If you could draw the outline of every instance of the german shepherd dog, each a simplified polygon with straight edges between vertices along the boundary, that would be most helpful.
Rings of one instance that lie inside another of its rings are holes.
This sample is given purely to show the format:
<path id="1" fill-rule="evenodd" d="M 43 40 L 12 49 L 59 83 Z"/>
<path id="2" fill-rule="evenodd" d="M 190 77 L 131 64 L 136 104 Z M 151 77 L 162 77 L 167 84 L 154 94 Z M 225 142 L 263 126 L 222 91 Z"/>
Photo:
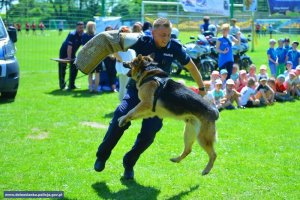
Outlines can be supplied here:
<path id="1" fill-rule="evenodd" d="M 125 115 L 119 118 L 119 126 L 121 127 L 130 121 L 140 118 L 148 118 L 156 116 L 160 118 L 169 117 L 182 120 L 186 122 L 184 133 L 184 149 L 180 156 L 170 159 L 173 162 L 179 163 L 183 159 L 191 152 L 194 141 L 197 137 L 198 142 L 207 153 L 210 159 L 202 173 L 202 175 L 208 174 L 212 168 L 216 158 L 216 154 L 213 146 L 216 138 L 216 127 L 215 123 L 219 116 L 218 110 L 200 96 L 195 93 L 190 89 L 185 86 L 170 79 L 167 74 L 156 66 L 151 57 L 139 55 L 128 65 L 130 69 L 129 74 L 136 82 L 138 92 L 138 96 L 140 100 L 139 104 L 136 106 Z"/>

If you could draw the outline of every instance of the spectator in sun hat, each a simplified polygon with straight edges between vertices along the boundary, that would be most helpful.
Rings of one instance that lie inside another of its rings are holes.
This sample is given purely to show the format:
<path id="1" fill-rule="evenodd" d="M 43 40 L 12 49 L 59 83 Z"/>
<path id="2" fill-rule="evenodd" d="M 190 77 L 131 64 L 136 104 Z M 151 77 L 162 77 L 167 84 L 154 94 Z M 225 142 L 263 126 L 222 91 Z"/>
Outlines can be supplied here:
<path id="1" fill-rule="evenodd" d="M 223 107 L 224 99 L 223 101 L 224 95 L 224 93 L 222 89 L 222 82 L 219 78 L 218 80 L 216 80 L 215 84 L 215 88 L 212 92 L 214 99 L 215 106 L 216 106 L 218 110 L 221 110 Z"/>
<path id="2" fill-rule="evenodd" d="M 264 78 L 269 79 L 267 72 L 267 68 L 266 65 L 261 65 L 260 67 L 260 71 L 258 75 L 257 76 L 258 81 L 259 81 L 261 77 L 266 77 Z"/>
<path id="3" fill-rule="evenodd" d="M 222 84 L 222 89 L 225 89 L 226 87 L 226 81 L 228 78 L 228 71 L 226 69 L 222 69 L 220 72 Z"/>
<path id="4" fill-rule="evenodd" d="M 236 80 L 236 85 L 235 85 L 238 92 L 239 92 L 243 89 L 242 88 L 246 86 L 248 81 L 247 74 L 246 70 L 240 70 L 239 75 L 239 77 L 237 81 Z"/>
<path id="5" fill-rule="evenodd" d="M 211 76 L 210 83 L 211 81 L 210 87 L 211 92 L 215 87 L 215 81 L 219 79 L 220 79 L 220 75 L 219 71 L 214 70 L 211 75 Z"/>
<path id="6" fill-rule="evenodd" d="M 287 52 L 287 50 L 283 47 L 284 43 L 284 39 L 279 39 L 278 42 L 278 46 L 275 50 L 278 60 L 278 64 L 276 68 L 276 76 L 280 75 L 278 74 L 283 74 L 285 70 L 285 64 Z"/>
<path id="7" fill-rule="evenodd" d="M 290 46 L 290 39 L 289 38 L 285 38 L 284 41 L 284 47 L 287 51 L 287 52 L 293 48 Z"/>
<path id="8" fill-rule="evenodd" d="M 269 44 L 270 44 L 270 48 L 267 51 L 269 67 L 271 72 L 271 75 L 274 77 L 276 77 L 276 68 L 278 64 L 277 59 L 278 59 L 277 56 L 276 52 L 274 46 L 275 48 L 276 41 L 274 39 L 270 39 Z"/>
<path id="9" fill-rule="evenodd" d="M 226 109 L 235 109 L 235 106 L 233 104 L 235 101 L 238 107 L 239 105 L 239 97 L 242 95 L 234 89 L 235 85 L 234 81 L 232 79 L 228 79 L 226 82 L 226 88 L 224 90 L 224 95 L 225 95 L 224 99 L 224 103 L 223 107 Z"/>
<path id="10" fill-rule="evenodd" d="M 287 61 L 291 61 L 293 64 L 292 69 L 295 69 L 297 65 L 298 66 L 300 63 L 300 53 L 297 48 L 298 48 L 299 42 L 295 41 L 293 42 L 292 43 L 292 49 L 288 51 L 287 56 Z"/>

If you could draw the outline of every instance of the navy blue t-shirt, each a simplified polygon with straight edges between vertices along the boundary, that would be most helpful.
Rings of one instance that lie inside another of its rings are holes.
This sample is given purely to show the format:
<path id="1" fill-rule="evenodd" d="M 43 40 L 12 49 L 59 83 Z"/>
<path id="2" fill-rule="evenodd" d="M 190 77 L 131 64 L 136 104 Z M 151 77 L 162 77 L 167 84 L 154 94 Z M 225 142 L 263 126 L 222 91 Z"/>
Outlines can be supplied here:
<path id="1" fill-rule="evenodd" d="M 209 23 L 205 23 L 201 25 L 200 26 L 200 30 L 207 31 L 208 31 L 208 28 L 210 24 Z"/>
<path id="2" fill-rule="evenodd" d="M 174 60 L 178 60 L 182 65 L 185 65 L 189 63 L 190 59 L 189 55 L 188 55 L 179 42 L 173 39 L 171 39 L 167 46 L 163 48 L 156 48 L 154 40 L 152 36 L 142 36 L 137 42 L 136 44 L 135 44 L 131 47 L 130 48 L 136 51 L 136 55 L 142 54 L 140 55 L 146 56 L 151 55 L 151 56 L 158 65 L 157 66 L 169 74 L 171 71 L 171 65 Z M 135 83 L 136 82 L 131 79 L 128 84 L 128 87 L 135 87 Z"/>
<path id="3" fill-rule="evenodd" d="M 66 58 L 67 56 L 67 51 L 68 45 L 71 45 L 72 47 L 72 53 L 71 58 L 75 58 L 76 51 L 77 51 L 82 43 L 82 36 L 81 36 L 75 31 L 71 31 L 73 32 L 70 32 L 65 40 L 62 45 L 60 49 L 60 58 Z"/>
<path id="4" fill-rule="evenodd" d="M 84 33 L 82 36 L 82 45 L 84 45 L 91 39 L 95 36 L 94 34 L 90 34 Z"/>

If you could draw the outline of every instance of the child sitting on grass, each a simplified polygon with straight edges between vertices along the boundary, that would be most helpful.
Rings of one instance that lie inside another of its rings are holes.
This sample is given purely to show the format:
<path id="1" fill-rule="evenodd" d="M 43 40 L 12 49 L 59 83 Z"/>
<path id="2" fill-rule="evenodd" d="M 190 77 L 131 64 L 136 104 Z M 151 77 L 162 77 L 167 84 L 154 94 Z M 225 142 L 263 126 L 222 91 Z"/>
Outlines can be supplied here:
<path id="1" fill-rule="evenodd" d="M 267 73 L 267 69 L 266 65 L 261 65 L 260 67 L 260 71 L 257 77 L 257 81 L 259 81 L 261 77 L 264 77 L 267 81 L 269 78 Z"/>
<path id="2" fill-rule="evenodd" d="M 214 70 L 211 75 L 210 86 L 210 91 L 211 91 L 215 89 L 215 81 L 218 79 L 220 79 L 220 76 L 219 71 Z"/>
<path id="3" fill-rule="evenodd" d="M 239 71 L 238 73 L 239 67 L 239 65 L 235 63 L 234 65 L 233 63 L 232 75 L 231 73 L 230 79 L 232 79 L 235 83 L 239 77 Z"/>
<path id="4" fill-rule="evenodd" d="M 245 70 L 240 70 L 239 75 L 239 77 L 237 81 L 236 82 L 236 88 L 239 93 L 242 89 L 243 88 L 246 86 L 247 86 L 247 84 L 248 80 L 247 75 Z"/>
<path id="5" fill-rule="evenodd" d="M 223 107 L 226 109 L 236 109 L 234 105 L 233 104 L 235 101 L 238 106 L 239 106 L 239 97 L 242 95 L 234 89 L 234 85 L 235 85 L 233 80 L 232 79 L 228 79 L 226 82 L 226 89 L 224 91 L 224 96 L 225 94 L 224 101 Z"/>
<path id="6" fill-rule="evenodd" d="M 203 98 L 212 104 L 214 104 L 214 97 L 211 90 L 210 91 L 211 82 L 209 81 L 204 81 L 204 85 L 206 89 L 206 94 Z"/>
<path id="7" fill-rule="evenodd" d="M 260 105 L 260 101 L 257 99 L 255 97 L 256 92 L 255 87 L 256 83 L 254 79 L 253 78 L 249 78 L 247 85 L 241 90 L 240 105 L 240 106 L 247 107 L 256 107 Z"/>
<path id="8" fill-rule="evenodd" d="M 263 77 L 261 77 L 259 81 L 259 84 L 257 88 L 256 89 L 257 95 L 256 93 L 256 98 L 259 99 L 260 99 L 261 103 L 266 104 L 264 105 L 269 105 L 274 103 L 274 93 L 273 89 L 269 86 L 267 84 L 267 79 Z"/>
<path id="9" fill-rule="evenodd" d="M 228 71 L 226 69 L 222 69 L 220 72 L 221 76 L 222 86 L 223 91 L 226 87 L 226 81 L 228 77 Z"/>
<path id="10" fill-rule="evenodd" d="M 297 98 L 300 97 L 300 82 L 299 78 L 294 71 L 293 69 L 289 74 L 289 79 L 286 81 L 287 85 L 287 90 L 288 94 L 290 94 L 292 96 Z"/>
<path id="11" fill-rule="evenodd" d="M 215 88 L 212 92 L 214 99 L 214 103 L 216 107 L 218 110 L 222 110 L 223 109 L 223 105 L 224 101 L 223 102 L 224 94 L 224 93 L 222 89 L 222 82 L 219 78 L 218 80 L 216 80 L 215 84 Z"/>
<path id="12" fill-rule="evenodd" d="M 292 62 L 291 61 L 287 61 L 286 64 L 286 71 L 284 72 L 285 80 L 286 82 L 289 78 L 289 74 L 292 70 Z"/>
<path id="13" fill-rule="evenodd" d="M 256 73 L 256 66 L 253 64 L 251 64 L 249 68 L 249 73 L 247 75 L 248 80 L 250 77 L 254 78 L 255 82 L 257 82 L 258 81 Z"/>
<path id="14" fill-rule="evenodd" d="M 271 77 L 268 81 L 268 85 L 272 88 L 275 93 L 275 100 L 279 102 L 292 101 L 293 99 L 287 92 L 286 88 L 284 84 L 285 80 L 285 76 L 282 74 L 278 76 L 276 80 L 275 80 L 272 78 Z"/>

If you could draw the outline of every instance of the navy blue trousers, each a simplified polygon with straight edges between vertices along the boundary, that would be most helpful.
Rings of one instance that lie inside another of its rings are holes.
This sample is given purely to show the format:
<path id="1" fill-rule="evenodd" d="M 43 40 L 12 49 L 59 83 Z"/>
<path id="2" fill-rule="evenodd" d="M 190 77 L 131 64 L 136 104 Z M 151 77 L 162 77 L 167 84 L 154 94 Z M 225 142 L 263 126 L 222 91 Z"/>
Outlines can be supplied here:
<path id="1" fill-rule="evenodd" d="M 138 95 L 137 89 L 133 88 L 128 88 L 127 93 L 121 103 L 117 108 L 114 113 L 114 115 L 111 121 L 107 132 L 102 142 L 99 147 L 96 155 L 98 159 L 102 161 L 106 161 L 109 157 L 113 149 L 116 145 L 126 129 L 129 129 L 130 123 L 123 127 L 119 127 L 118 120 L 121 116 L 125 115 L 140 102 Z M 152 118 L 144 119 L 143 118 L 141 130 L 136 139 L 135 143 L 130 151 L 126 153 L 123 159 L 123 165 L 125 169 L 132 170 L 140 156 L 153 142 L 157 132 L 161 129 L 162 125 L 162 120 L 157 117 Z"/>

